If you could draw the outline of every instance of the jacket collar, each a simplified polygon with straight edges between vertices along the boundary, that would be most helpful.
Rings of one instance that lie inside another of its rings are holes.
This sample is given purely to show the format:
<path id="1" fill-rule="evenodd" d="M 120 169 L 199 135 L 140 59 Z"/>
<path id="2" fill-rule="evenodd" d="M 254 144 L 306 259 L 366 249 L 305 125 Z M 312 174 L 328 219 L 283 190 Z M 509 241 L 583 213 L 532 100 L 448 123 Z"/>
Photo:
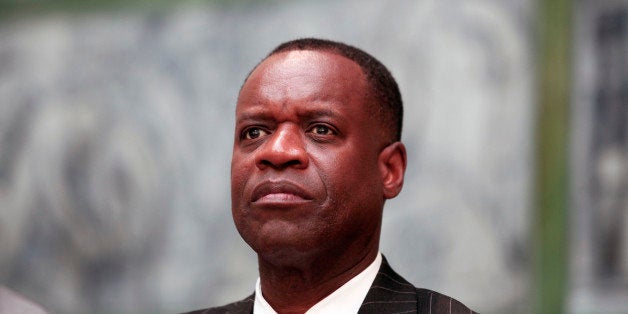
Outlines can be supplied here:
<path id="1" fill-rule="evenodd" d="M 382 264 L 378 273 L 358 313 L 361 314 L 374 313 L 411 312 L 417 312 L 417 301 L 416 288 L 393 270 L 388 263 L 385 257 L 383 257 Z"/>
<path id="2" fill-rule="evenodd" d="M 358 313 L 359 314 L 402 312 L 412 312 L 417 310 L 417 301 L 416 288 L 393 270 L 388 263 L 385 257 L 382 254 L 382 263 L 375 279 Z M 254 294 L 239 302 L 236 313 L 253 313 L 254 298 Z"/>

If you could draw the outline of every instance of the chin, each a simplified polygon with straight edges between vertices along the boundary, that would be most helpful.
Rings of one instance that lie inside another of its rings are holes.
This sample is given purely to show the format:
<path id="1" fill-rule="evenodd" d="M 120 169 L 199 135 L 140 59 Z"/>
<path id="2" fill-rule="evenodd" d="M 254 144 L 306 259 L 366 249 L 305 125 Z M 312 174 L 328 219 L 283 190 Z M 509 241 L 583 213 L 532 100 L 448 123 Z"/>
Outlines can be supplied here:
<path id="1" fill-rule="evenodd" d="M 316 257 L 322 250 L 321 246 L 316 244 L 318 242 L 310 238 L 304 237 L 302 233 L 300 234 L 279 238 L 264 238 L 255 245 L 250 245 L 258 255 L 259 259 L 276 266 L 296 266 L 316 259 Z"/>
<path id="2" fill-rule="evenodd" d="M 259 260 L 267 264 L 270 264 L 276 267 L 298 267 L 311 262 L 315 252 L 309 251 L 304 251 L 291 247 L 281 246 L 283 247 L 265 248 L 256 250 Z"/>

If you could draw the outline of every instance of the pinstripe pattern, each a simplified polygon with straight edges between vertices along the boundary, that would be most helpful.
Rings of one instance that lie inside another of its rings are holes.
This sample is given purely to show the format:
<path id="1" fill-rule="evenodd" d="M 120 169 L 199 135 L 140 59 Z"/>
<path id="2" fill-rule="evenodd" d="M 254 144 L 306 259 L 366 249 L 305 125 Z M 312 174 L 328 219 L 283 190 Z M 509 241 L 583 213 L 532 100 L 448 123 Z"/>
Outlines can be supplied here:
<path id="1" fill-rule="evenodd" d="M 399 314 L 403 313 L 458 314 L 468 314 L 474 312 L 456 300 L 449 297 L 427 289 L 417 289 L 392 269 L 384 256 L 379 272 L 372 285 L 358 313 L 360 314 L 391 313 L 395 313 Z"/>
<path id="2" fill-rule="evenodd" d="M 385 257 L 383 257 L 382 264 L 378 273 L 358 313 L 361 314 L 379 314 L 384 313 L 389 314 L 418 313 L 441 314 L 470 314 L 475 313 L 458 301 L 454 299 L 436 292 L 426 289 L 416 288 L 395 272 L 389 265 Z M 196 311 L 187 314 L 253 314 L 254 294 L 243 300 L 220 307 Z"/>

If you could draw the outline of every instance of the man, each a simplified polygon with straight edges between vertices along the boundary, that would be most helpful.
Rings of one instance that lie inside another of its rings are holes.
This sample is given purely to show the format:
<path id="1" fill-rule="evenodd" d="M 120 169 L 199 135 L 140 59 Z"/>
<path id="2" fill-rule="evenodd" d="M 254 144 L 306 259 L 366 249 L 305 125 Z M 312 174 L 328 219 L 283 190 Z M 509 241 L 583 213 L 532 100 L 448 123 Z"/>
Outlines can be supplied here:
<path id="1" fill-rule="evenodd" d="M 396 82 L 387 69 L 377 60 L 359 49 L 340 43 L 316 39 L 301 39 L 282 44 L 269 54 L 250 74 L 240 91 L 236 109 L 236 122 L 231 171 L 232 214 L 237 228 L 243 239 L 257 252 L 260 276 L 254 294 L 241 301 L 217 308 L 198 311 L 194 313 L 373 313 L 473 313 L 460 302 L 432 291 L 416 288 L 393 271 L 379 252 L 379 240 L 384 202 L 401 192 L 406 165 L 406 149 L 400 141 L 402 118 L 402 101 Z"/>

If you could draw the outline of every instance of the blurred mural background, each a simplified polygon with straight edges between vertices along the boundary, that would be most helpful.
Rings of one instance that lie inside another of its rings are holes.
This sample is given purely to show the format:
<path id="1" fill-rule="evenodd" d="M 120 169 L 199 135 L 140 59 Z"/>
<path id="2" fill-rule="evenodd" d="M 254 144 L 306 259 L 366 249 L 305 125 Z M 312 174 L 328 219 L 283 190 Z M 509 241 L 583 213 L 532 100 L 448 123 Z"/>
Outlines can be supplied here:
<path id="1" fill-rule="evenodd" d="M 572 313 L 628 313 L 628 131 L 628 1 L 434 0 L 250 1 L 0 1 L 0 284 L 30 298 L 51 311 L 61 313 L 173 313 L 226 303 L 251 294 L 257 274 L 256 257 L 236 232 L 230 217 L 229 175 L 234 105 L 241 82 L 254 65 L 277 44 L 298 37 L 314 36 L 343 41 L 367 50 L 389 67 L 399 82 L 406 109 L 403 139 L 408 148 L 409 164 L 404 191 L 385 208 L 381 249 L 395 269 L 416 285 L 452 295 L 482 314 L 566 311 Z M 543 129 L 544 108 L 555 105 L 540 90 L 563 86 L 567 134 L 556 148 L 560 181 L 557 207 L 546 207 L 534 197 L 546 186 L 539 172 L 547 150 L 552 157 L 555 146 L 538 144 L 562 130 Z M 542 37 L 550 43 L 564 43 L 566 59 L 544 57 Z M 553 33 L 542 26 L 554 10 L 565 13 Z M 564 71 L 548 81 L 538 78 L 555 70 L 544 63 L 564 65 Z M 538 232 L 538 225 L 546 225 L 558 234 Z M 545 267 L 546 260 L 557 261 L 557 268 Z M 537 294 L 549 295 L 549 306 Z"/>

